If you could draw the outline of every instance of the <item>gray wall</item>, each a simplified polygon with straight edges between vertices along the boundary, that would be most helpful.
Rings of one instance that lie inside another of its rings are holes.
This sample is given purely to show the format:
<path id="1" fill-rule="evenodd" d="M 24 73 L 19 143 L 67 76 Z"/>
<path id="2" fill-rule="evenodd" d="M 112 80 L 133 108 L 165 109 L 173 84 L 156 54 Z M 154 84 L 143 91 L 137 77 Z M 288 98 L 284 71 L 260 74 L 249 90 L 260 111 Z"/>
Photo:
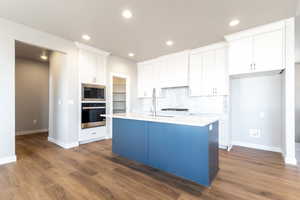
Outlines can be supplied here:
<path id="1" fill-rule="evenodd" d="M 296 142 L 300 143 L 300 64 L 296 64 L 295 73 L 295 106 L 296 111 L 295 114 L 295 124 L 296 132 L 295 139 L 296 137 Z"/>
<path id="2" fill-rule="evenodd" d="M 268 76 L 238 79 L 231 80 L 231 102 L 232 106 L 231 111 L 232 122 L 231 120 L 233 142 L 237 142 L 260 145 L 271 147 L 281 148 L 282 130 L 282 97 L 281 99 L 282 91 L 282 79 L 281 75 L 276 75 L 272 76 Z M 254 138 L 249 136 L 249 129 L 255 129 L 257 128 L 261 129 L 261 138 Z M 260 116 L 263 112 L 264 117 Z"/>
<path id="3" fill-rule="evenodd" d="M 16 71 L 15 73 L 16 77 L 15 82 L 16 80 L 16 132 L 21 131 L 29 131 L 43 129 L 48 129 L 49 109 L 49 64 L 21 58 L 16 58 Z M 36 123 L 32 122 L 37 119 Z"/>

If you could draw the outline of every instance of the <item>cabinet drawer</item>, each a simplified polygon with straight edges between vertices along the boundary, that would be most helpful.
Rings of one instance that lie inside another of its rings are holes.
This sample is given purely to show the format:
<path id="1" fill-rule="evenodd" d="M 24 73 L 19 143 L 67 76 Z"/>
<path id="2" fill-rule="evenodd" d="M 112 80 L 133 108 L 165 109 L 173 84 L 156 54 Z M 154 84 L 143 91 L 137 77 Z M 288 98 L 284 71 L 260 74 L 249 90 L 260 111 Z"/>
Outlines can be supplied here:
<path id="1" fill-rule="evenodd" d="M 100 138 L 98 139 L 105 139 L 107 135 L 106 127 L 95 127 L 97 128 L 83 129 L 82 129 L 80 134 L 79 141 L 83 141 L 96 139 Z"/>

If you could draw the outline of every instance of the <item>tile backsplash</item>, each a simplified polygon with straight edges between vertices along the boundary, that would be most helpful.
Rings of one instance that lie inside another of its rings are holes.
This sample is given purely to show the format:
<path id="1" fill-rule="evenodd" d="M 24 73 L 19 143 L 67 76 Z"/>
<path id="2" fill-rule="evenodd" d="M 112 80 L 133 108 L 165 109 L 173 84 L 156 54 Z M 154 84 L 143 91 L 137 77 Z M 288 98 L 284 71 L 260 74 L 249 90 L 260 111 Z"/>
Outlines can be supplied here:
<path id="1" fill-rule="evenodd" d="M 160 110 L 163 108 L 188 108 L 190 113 L 200 114 L 205 113 L 214 113 L 221 114 L 227 112 L 227 98 L 228 97 L 224 96 L 190 97 L 189 95 L 189 91 L 188 87 L 181 87 L 177 88 L 170 88 L 162 89 L 161 94 L 162 92 L 162 97 L 158 98 L 157 109 Z M 139 100 L 139 105 L 138 112 L 150 112 L 152 109 L 152 98 L 144 98 Z"/>

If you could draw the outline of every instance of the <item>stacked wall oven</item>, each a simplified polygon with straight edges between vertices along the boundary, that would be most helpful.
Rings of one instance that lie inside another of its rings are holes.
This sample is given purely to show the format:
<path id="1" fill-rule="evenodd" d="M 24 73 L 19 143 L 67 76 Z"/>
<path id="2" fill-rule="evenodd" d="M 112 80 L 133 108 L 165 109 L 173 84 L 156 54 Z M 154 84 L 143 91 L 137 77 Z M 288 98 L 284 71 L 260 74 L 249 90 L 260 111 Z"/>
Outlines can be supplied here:
<path id="1" fill-rule="evenodd" d="M 83 143 L 103 139 L 105 139 L 107 134 L 106 131 L 106 118 L 102 115 L 106 115 L 106 87 L 102 85 L 94 84 L 82 84 L 82 92 L 81 115 L 81 134 L 79 140 Z"/>

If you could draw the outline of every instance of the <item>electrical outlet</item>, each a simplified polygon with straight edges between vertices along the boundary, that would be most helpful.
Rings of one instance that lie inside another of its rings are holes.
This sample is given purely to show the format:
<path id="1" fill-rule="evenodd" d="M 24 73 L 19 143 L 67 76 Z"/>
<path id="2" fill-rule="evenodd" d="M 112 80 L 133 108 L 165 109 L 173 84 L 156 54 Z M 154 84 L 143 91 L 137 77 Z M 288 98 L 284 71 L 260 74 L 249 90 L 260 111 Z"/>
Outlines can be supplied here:
<path id="1" fill-rule="evenodd" d="M 33 120 L 33 124 L 36 125 L 37 124 L 37 120 Z"/>
<path id="2" fill-rule="evenodd" d="M 256 138 L 260 138 L 261 134 L 261 130 L 259 129 L 249 129 L 249 133 L 250 137 Z"/>

